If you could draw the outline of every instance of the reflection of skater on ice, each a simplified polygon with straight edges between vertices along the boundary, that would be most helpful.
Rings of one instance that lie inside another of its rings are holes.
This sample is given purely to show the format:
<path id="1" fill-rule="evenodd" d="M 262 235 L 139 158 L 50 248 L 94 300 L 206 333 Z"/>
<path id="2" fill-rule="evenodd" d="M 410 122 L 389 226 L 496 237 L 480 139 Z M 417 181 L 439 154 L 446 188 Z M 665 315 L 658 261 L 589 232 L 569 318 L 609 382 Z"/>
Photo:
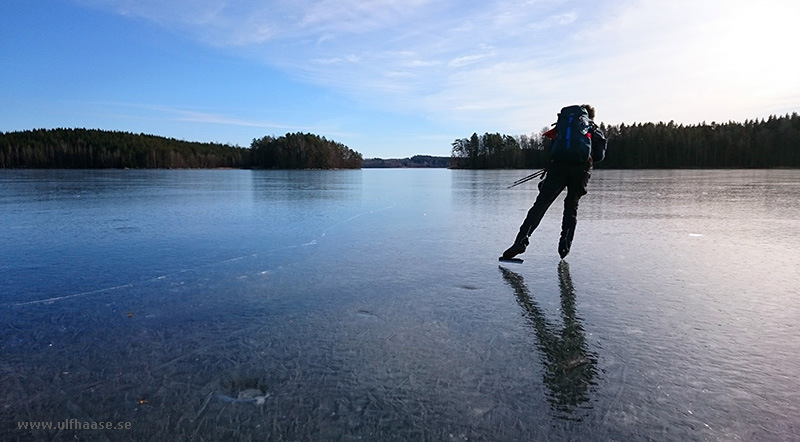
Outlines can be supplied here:
<path id="1" fill-rule="evenodd" d="M 597 373 L 597 355 L 589 351 L 581 321 L 576 312 L 575 301 L 575 291 L 570 276 L 568 263 L 561 261 L 558 268 L 561 297 L 561 310 L 563 325 L 560 327 L 548 321 L 543 311 L 533 298 L 522 276 L 501 266 L 500 269 L 506 282 L 514 289 L 517 300 L 536 335 L 537 347 L 542 351 L 545 370 L 544 382 L 551 393 L 549 400 L 553 409 L 559 412 L 571 413 L 580 405 L 589 401 L 589 389 Z"/>

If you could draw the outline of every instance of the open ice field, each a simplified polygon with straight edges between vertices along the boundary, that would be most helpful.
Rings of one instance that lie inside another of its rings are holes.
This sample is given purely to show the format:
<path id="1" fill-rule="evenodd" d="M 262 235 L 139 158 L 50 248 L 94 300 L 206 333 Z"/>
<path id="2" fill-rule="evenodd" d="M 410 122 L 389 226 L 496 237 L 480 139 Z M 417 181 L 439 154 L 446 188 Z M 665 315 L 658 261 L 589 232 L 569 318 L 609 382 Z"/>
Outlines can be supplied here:
<path id="1" fill-rule="evenodd" d="M 507 190 L 506 186 L 533 171 L 378 170 L 341 171 L 2 171 L 0 175 L 0 437 L 4 440 L 530 440 L 731 440 L 800 440 L 800 296 L 800 171 L 595 171 L 579 211 L 578 229 L 571 254 L 562 263 L 557 254 L 562 199 L 558 199 L 532 237 L 523 265 L 499 264 L 496 257 L 509 245 L 536 194 L 536 183 Z M 75 429 L 75 423 L 130 422 L 126 430 Z M 33 422 L 52 423 L 52 429 L 30 428 Z"/>

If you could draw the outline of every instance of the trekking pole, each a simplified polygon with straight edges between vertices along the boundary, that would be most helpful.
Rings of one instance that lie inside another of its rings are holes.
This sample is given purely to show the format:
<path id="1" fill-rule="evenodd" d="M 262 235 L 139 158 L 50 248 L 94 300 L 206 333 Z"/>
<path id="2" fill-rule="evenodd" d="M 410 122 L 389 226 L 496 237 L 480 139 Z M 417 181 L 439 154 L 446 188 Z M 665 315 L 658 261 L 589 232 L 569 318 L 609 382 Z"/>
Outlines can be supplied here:
<path id="1" fill-rule="evenodd" d="M 524 183 L 534 179 L 543 175 L 544 171 L 543 169 L 532 174 L 518 180 L 508 187 L 506 188 L 508 189 Z"/>
<path id="2" fill-rule="evenodd" d="M 542 169 L 532 174 L 517 180 L 512 184 L 518 184 L 539 176 L 544 173 L 545 169 Z"/>
<path id="3" fill-rule="evenodd" d="M 509 189 L 534 179 L 543 176 L 546 171 L 546 169 L 542 169 L 532 174 L 520 179 L 516 181 L 511 185 L 506 188 Z"/>

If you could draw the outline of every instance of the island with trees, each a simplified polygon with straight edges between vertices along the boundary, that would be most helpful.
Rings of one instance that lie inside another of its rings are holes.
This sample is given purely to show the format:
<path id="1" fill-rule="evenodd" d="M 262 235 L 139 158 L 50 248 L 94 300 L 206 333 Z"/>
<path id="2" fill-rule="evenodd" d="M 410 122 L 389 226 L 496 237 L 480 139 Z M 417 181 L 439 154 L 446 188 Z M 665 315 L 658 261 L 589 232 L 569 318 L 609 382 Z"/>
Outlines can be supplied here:
<path id="1" fill-rule="evenodd" d="M 268 136 L 252 141 L 251 148 L 253 167 L 258 168 L 283 169 L 361 169 L 363 159 L 361 154 L 340 143 L 313 134 L 295 133 L 276 138 Z"/>

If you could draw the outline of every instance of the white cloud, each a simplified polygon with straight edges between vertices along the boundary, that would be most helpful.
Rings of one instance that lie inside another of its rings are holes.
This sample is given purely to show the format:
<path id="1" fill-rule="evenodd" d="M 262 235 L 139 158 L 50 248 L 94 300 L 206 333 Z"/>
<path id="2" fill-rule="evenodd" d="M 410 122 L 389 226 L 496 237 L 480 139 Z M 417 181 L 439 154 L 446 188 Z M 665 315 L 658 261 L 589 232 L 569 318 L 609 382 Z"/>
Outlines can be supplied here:
<path id="1" fill-rule="evenodd" d="M 384 27 L 389 23 L 403 17 L 428 2 L 427 0 L 323 0 L 307 2 L 298 1 L 297 3 L 303 14 L 298 24 L 301 28 L 312 29 L 316 32 L 322 30 L 326 32 L 336 31 L 350 33 L 361 33 Z"/>
<path id="2" fill-rule="evenodd" d="M 800 54 L 792 48 L 795 21 L 800 15 L 800 3 L 795 1 L 763 0 L 759 2 L 708 0 L 567 2 L 495 0 L 472 5 L 450 0 L 278 0 L 274 1 L 234 0 L 84 0 L 168 26 L 177 26 L 213 45 L 246 48 L 246 53 L 306 81 L 330 87 L 372 106 L 427 114 L 435 120 L 497 125 L 497 130 L 535 130 L 548 122 L 561 105 L 590 101 L 598 107 L 598 119 L 614 123 L 621 122 L 671 120 L 690 122 L 756 117 L 753 113 L 800 105 L 800 84 L 795 78 L 800 67 Z"/>
<path id="3" fill-rule="evenodd" d="M 178 109 L 162 109 L 162 110 L 175 115 L 171 118 L 176 121 L 233 126 L 253 127 L 262 128 L 293 129 L 288 125 L 279 123 L 244 120 L 243 119 L 214 113 L 199 112 L 195 111 Z"/>
<path id="4" fill-rule="evenodd" d="M 492 52 L 478 54 L 468 55 L 454 58 L 447 63 L 448 66 L 454 68 L 460 68 L 466 66 L 471 65 L 479 61 L 484 60 L 492 56 L 493 54 Z"/>

